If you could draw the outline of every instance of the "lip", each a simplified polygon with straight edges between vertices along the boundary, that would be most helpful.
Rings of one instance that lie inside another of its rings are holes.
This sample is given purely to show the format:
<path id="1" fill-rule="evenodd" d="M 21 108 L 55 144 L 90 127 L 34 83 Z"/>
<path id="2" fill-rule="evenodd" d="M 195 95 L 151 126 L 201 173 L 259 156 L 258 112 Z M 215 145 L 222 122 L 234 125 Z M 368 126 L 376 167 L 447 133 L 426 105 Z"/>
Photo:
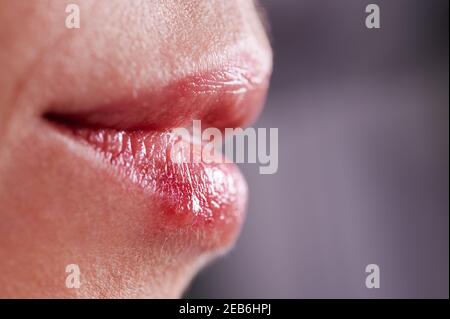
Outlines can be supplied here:
<path id="1" fill-rule="evenodd" d="M 121 130 L 134 130 L 159 131 L 177 127 L 189 127 L 194 119 L 201 120 L 203 127 L 215 127 L 221 129 L 227 127 L 238 127 L 247 125 L 256 119 L 261 110 L 267 91 L 269 79 L 269 71 L 263 69 L 255 62 L 248 62 L 244 64 L 229 64 L 215 70 L 189 75 L 159 88 L 132 89 L 129 95 L 116 97 L 113 92 L 103 103 L 97 102 L 93 105 L 82 106 L 78 112 L 72 108 L 70 112 L 66 112 L 64 106 L 55 106 L 44 115 L 47 119 L 75 126 L 87 126 L 95 128 L 111 128 Z"/>
<path id="2" fill-rule="evenodd" d="M 158 220 L 162 227 L 168 227 L 170 231 L 184 229 L 207 231 L 210 245 L 214 238 L 222 246 L 231 241 L 239 231 L 245 215 L 247 188 L 244 178 L 235 164 L 175 163 L 170 159 L 170 151 L 177 139 L 171 130 L 176 127 L 190 127 L 194 119 L 202 120 L 202 127 L 216 127 L 221 129 L 246 125 L 256 118 L 262 107 L 267 90 L 269 72 L 263 72 L 252 64 L 242 65 L 228 65 L 219 70 L 190 75 L 161 88 L 135 92 L 131 92 L 128 96 L 115 98 L 110 102 L 84 107 L 80 111 L 62 112 L 57 109 L 48 111 L 45 116 L 58 130 L 101 155 L 93 160 L 100 159 L 111 173 L 116 176 L 119 183 L 126 183 L 130 185 L 130 191 L 144 194 L 158 209 L 158 216 L 150 216 L 154 220 Z M 196 150 L 198 146 L 187 140 L 186 146 Z"/>

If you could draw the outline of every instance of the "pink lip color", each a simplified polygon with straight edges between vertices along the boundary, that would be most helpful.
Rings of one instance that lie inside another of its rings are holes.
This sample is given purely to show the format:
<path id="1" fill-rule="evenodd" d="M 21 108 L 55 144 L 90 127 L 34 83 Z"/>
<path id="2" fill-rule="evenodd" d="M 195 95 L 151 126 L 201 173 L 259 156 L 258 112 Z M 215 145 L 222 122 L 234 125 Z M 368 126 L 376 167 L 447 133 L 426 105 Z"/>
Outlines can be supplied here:
<path id="1" fill-rule="evenodd" d="M 198 119 L 202 120 L 202 127 L 215 127 L 220 128 L 241 126 L 247 124 L 256 118 L 262 107 L 268 87 L 268 71 L 257 71 L 257 67 L 250 63 L 244 67 L 238 66 L 228 66 L 218 70 L 191 75 L 171 83 L 163 87 L 149 90 L 138 90 L 124 97 L 112 95 L 107 99 L 114 102 L 97 102 L 82 111 L 68 113 L 63 108 L 48 112 L 46 117 L 62 122 L 84 126 L 100 128 L 112 128 L 120 130 L 131 130 L 142 129 L 148 131 L 161 131 L 169 128 L 191 126 L 193 120 Z"/>
<path id="2" fill-rule="evenodd" d="M 200 227 L 236 225 L 240 223 L 245 206 L 246 190 L 245 182 L 236 166 L 232 164 L 220 164 L 186 163 L 182 164 L 174 163 L 170 157 L 171 149 L 177 138 L 169 132 L 117 131 L 113 129 L 97 129 L 75 128 L 72 132 L 75 136 L 94 148 L 101 153 L 106 161 L 118 170 L 120 174 L 152 196 L 152 199 L 157 201 L 165 216 L 166 221 L 177 226 L 184 225 Z"/>
<path id="3" fill-rule="evenodd" d="M 101 154 L 104 161 L 130 183 L 137 186 L 137 191 L 143 191 L 159 207 L 161 223 L 174 229 L 189 228 L 214 230 L 209 237 L 219 237 L 228 242 L 240 228 L 244 216 L 247 190 L 245 181 L 236 165 L 232 164 L 206 164 L 200 163 L 178 164 L 171 161 L 170 150 L 176 141 L 169 128 L 192 125 L 192 119 L 202 119 L 202 127 L 214 126 L 220 128 L 241 126 L 254 119 L 259 112 L 265 97 L 268 83 L 268 74 L 255 72 L 255 68 L 245 68 L 232 66 L 218 71 L 189 76 L 166 87 L 150 92 L 142 92 L 131 98 L 117 98 L 116 102 L 92 107 L 87 111 L 67 114 L 55 111 L 48 114 L 48 118 L 67 128 L 77 140 L 93 148 Z"/>

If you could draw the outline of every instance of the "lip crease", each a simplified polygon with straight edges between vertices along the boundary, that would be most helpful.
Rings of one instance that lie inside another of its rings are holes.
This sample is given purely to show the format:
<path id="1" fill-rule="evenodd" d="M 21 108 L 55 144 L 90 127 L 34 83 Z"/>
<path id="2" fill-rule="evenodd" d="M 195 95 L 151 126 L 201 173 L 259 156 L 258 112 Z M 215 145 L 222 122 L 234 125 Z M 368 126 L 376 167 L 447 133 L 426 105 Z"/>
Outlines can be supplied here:
<path id="1" fill-rule="evenodd" d="M 174 229 L 185 227 L 214 231 L 209 237 L 218 237 L 229 242 L 239 230 L 245 215 L 247 188 L 244 178 L 235 164 L 223 163 L 183 163 L 171 161 L 171 147 L 180 142 L 179 137 L 174 134 L 172 129 L 176 127 L 189 127 L 194 119 L 201 119 L 203 128 L 214 126 L 220 128 L 242 126 L 255 119 L 259 112 L 264 101 L 268 85 L 268 72 L 255 72 L 256 68 L 232 66 L 216 71 L 192 75 L 158 90 L 120 99 L 113 103 L 90 107 L 89 111 L 67 113 L 57 112 L 49 112 L 44 116 L 63 132 L 68 134 L 78 142 L 97 151 L 105 163 L 115 172 L 119 172 L 119 182 L 125 179 L 138 187 L 134 191 L 143 191 L 160 209 L 162 223 Z M 186 147 L 196 152 L 200 146 L 186 140 Z"/>
<path id="2" fill-rule="evenodd" d="M 52 120 L 72 125 L 87 126 L 95 128 L 112 128 L 120 130 L 134 130 L 159 131 L 175 127 L 189 127 L 194 119 L 201 119 L 203 127 L 215 127 L 221 129 L 227 127 L 237 127 L 246 125 L 256 119 L 260 112 L 265 98 L 268 86 L 268 72 L 260 70 L 253 63 L 249 63 L 245 66 L 228 65 L 219 70 L 204 72 L 187 76 L 163 87 L 143 90 L 137 89 L 125 97 L 111 98 L 112 102 L 107 102 L 89 106 L 88 110 L 67 112 L 55 110 L 46 113 L 45 117 Z"/>

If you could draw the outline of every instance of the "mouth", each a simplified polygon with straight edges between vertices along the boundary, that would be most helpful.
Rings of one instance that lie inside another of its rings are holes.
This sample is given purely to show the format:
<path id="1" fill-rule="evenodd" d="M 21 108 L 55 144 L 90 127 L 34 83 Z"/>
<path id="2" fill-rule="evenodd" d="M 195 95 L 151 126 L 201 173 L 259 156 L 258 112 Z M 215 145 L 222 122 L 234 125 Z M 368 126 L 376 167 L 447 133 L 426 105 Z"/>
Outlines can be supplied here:
<path id="1" fill-rule="evenodd" d="M 97 156 L 92 157 L 92 161 L 100 161 L 107 172 L 118 183 L 125 185 L 129 192 L 142 195 L 157 208 L 158 214 L 147 217 L 157 222 L 167 231 L 192 230 L 218 242 L 222 246 L 233 240 L 240 229 L 245 215 L 247 188 L 244 178 L 235 164 L 225 163 L 181 163 L 171 158 L 171 150 L 179 141 L 174 128 L 189 128 L 194 120 L 201 120 L 203 128 L 213 127 L 223 130 L 247 125 L 256 118 L 261 110 L 268 87 L 268 72 L 259 70 L 256 64 L 248 62 L 228 65 L 217 70 L 190 75 L 162 87 L 142 90 L 132 90 L 127 96 L 112 96 L 99 103 L 79 106 L 74 101 L 68 112 L 64 106 L 54 105 L 43 116 L 55 131 L 79 145 L 81 150 L 93 151 Z M 191 141 L 183 141 L 186 148 L 196 151 L 200 147 Z"/>

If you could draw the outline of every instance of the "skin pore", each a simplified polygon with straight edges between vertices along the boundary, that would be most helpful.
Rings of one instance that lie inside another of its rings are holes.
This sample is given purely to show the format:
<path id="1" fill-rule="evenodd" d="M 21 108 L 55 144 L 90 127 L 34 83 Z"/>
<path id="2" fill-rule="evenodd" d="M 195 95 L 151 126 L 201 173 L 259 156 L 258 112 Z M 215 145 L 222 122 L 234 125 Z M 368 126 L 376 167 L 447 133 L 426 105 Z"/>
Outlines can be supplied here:
<path id="1" fill-rule="evenodd" d="M 140 298 L 179 297 L 197 271 L 212 258 L 227 251 L 235 242 L 243 217 L 238 218 L 235 225 L 218 229 L 167 226 L 160 223 L 160 205 L 125 181 L 121 181 L 99 160 L 96 152 L 57 132 L 44 117 L 48 112 L 85 114 L 96 105 L 108 104 L 125 96 L 140 96 L 143 92 L 158 93 L 171 84 L 190 75 L 220 69 L 232 63 L 242 64 L 241 60 L 251 60 L 250 67 L 269 77 L 271 67 L 272 53 L 255 4 L 248 0 L 196 0 L 192 1 L 158 0 L 89 0 L 67 1 L 54 0 L 24 1 L 0 0 L 0 191 L 0 297 L 49 297 Z M 71 2 L 80 6 L 81 28 L 68 30 L 64 24 L 67 14 L 64 9 Z M 78 264 L 81 275 L 81 286 L 77 289 L 68 289 L 65 284 L 68 264 Z M 238 210 L 244 209 L 246 192 L 244 186 L 239 191 Z M 170 110 L 170 116 L 178 116 L 176 111 Z"/>

